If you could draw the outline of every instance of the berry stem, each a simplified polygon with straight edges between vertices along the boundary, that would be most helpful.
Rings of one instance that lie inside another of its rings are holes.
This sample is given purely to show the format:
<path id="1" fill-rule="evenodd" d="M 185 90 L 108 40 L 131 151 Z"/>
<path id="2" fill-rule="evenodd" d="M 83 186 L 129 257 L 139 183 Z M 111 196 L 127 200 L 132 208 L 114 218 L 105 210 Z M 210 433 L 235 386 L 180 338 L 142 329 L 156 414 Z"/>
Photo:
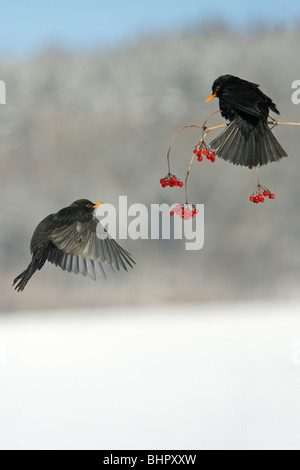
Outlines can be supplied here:
<path id="1" fill-rule="evenodd" d="M 259 166 L 257 166 L 256 169 L 257 174 L 258 186 L 260 186 L 259 171 Z"/>
<path id="2" fill-rule="evenodd" d="M 189 165 L 186 176 L 185 181 L 185 190 L 186 204 L 190 204 L 188 202 L 187 185 L 189 175 L 190 171 L 194 158 L 196 154 L 193 153 L 193 155 L 189 164 Z"/>

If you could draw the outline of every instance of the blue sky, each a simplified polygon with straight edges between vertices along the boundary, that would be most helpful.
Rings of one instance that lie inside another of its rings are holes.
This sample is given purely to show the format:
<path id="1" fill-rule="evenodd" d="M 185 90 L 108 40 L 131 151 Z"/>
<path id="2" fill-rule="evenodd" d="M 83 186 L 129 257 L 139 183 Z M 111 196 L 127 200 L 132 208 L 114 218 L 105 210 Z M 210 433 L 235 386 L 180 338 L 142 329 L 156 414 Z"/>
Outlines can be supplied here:
<path id="1" fill-rule="evenodd" d="M 214 0 L 210 1 L 196 0 L 104 0 L 25 0 L 1 0 L 0 54 L 5 56 L 20 57 L 36 53 L 45 47 L 54 46 L 60 46 L 68 50 L 76 52 L 99 47 L 103 47 L 134 39 L 140 36 L 157 32 L 168 32 L 181 28 L 191 27 L 202 22 L 222 20 L 231 27 L 242 29 L 263 24 L 270 26 L 277 24 L 292 25 L 300 21 L 300 1 L 264 0 L 238 1 L 234 0 Z"/>

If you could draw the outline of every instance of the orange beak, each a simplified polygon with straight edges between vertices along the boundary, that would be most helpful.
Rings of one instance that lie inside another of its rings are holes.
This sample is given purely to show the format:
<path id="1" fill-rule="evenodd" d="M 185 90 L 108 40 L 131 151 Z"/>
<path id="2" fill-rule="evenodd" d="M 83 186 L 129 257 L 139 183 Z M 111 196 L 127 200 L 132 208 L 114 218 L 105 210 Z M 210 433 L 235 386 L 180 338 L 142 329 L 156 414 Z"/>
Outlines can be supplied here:
<path id="1" fill-rule="evenodd" d="M 206 100 L 206 102 L 207 102 L 214 98 L 215 96 L 216 98 L 216 94 L 213 94 L 209 96 Z"/>
<path id="2" fill-rule="evenodd" d="M 104 203 L 102 202 L 98 202 L 100 203 L 97 203 L 92 206 L 94 209 L 98 207 Z"/>

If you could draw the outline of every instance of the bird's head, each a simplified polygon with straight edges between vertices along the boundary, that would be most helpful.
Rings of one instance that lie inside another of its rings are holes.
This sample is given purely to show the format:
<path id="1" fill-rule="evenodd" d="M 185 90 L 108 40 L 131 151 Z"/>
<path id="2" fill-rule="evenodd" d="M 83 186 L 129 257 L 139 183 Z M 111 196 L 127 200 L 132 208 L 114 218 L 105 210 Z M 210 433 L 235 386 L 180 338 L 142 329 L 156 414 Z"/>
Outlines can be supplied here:
<path id="1" fill-rule="evenodd" d="M 227 84 L 231 82 L 234 77 L 231 75 L 227 74 L 219 77 L 213 82 L 212 89 L 212 94 L 208 97 L 206 101 L 210 101 L 212 98 L 221 96 L 223 91 Z"/>
<path id="2" fill-rule="evenodd" d="M 103 202 L 95 203 L 91 202 L 90 200 L 84 199 L 79 199 L 81 200 L 77 200 L 70 205 L 75 206 L 82 209 L 83 210 L 93 213 L 96 208 L 103 204 Z"/>

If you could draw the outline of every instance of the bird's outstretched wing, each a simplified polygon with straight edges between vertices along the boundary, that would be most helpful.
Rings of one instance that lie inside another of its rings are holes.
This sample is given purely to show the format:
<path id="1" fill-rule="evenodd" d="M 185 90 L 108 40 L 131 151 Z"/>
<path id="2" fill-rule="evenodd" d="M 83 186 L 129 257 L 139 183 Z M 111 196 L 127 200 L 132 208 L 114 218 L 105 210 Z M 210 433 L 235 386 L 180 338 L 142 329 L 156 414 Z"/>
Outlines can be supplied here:
<path id="1" fill-rule="evenodd" d="M 121 268 L 127 271 L 127 266 L 133 267 L 134 261 L 129 253 L 125 250 L 113 239 L 110 236 L 94 216 L 87 224 L 78 221 L 71 224 L 59 226 L 54 229 L 51 234 L 51 239 L 53 246 L 49 252 L 47 259 L 52 263 L 59 266 L 64 270 L 75 273 L 80 273 L 85 276 L 88 275 L 91 279 L 96 280 L 96 275 L 106 278 L 105 267 L 107 271 L 115 272 Z"/>

